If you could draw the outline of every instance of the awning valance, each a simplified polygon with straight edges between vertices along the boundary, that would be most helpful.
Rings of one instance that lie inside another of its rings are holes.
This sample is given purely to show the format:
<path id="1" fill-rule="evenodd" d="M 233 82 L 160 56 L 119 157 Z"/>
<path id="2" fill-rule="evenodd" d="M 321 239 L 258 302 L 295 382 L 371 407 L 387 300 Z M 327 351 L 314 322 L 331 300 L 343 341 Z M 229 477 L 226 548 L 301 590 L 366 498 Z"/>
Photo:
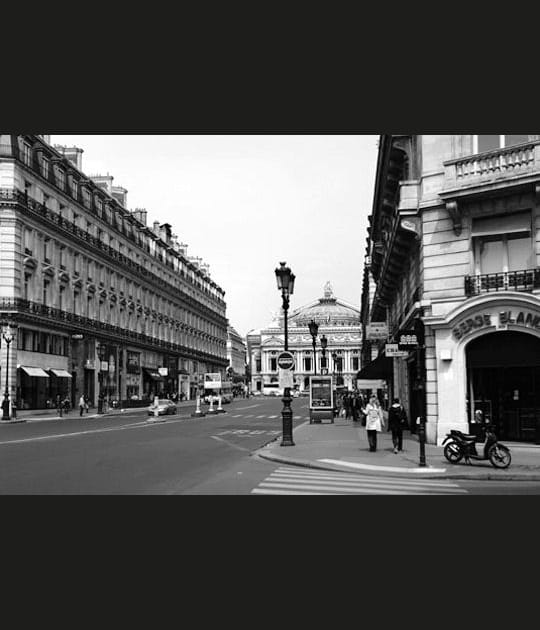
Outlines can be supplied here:
<path id="1" fill-rule="evenodd" d="M 150 378 L 155 381 L 162 381 L 163 377 L 156 371 L 158 370 L 147 369 L 149 368 L 143 368 L 143 372 Z"/>
<path id="2" fill-rule="evenodd" d="M 51 369 L 50 372 L 52 372 L 56 377 L 63 378 L 72 378 L 72 375 L 68 372 L 64 370 L 56 369 Z"/>
<path id="3" fill-rule="evenodd" d="M 375 360 L 374 360 L 359 371 L 357 375 L 357 379 L 378 379 L 387 380 L 392 378 L 393 372 L 393 359 L 380 354 Z"/>
<path id="4" fill-rule="evenodd" d="M 21 366 L 21 369 L 28 375 L 32 377 L 38 377 L 49 378 L 49 376 L 43 369 L 39 368 L 23 366 Z"/>

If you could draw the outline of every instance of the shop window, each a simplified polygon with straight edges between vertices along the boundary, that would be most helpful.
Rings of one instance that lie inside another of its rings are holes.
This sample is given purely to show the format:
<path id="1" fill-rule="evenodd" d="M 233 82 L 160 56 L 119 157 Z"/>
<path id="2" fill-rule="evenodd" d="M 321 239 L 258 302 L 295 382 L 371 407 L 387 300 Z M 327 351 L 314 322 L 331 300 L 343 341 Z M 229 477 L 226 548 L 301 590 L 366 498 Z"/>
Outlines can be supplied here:
<path id="1" fill-rule="evenodd" d="M 538 140 L 540 139 L 540 135 L 478 135 L 474 137 L 474 153 L 479 153 L 488 151 L 492 151 L 517 145 Z"/>
<path id="2" fill-rule="evenodd" d="M 536 266 L 531 235 L 531 216 L 529 212 L 512 215 L 482 219 L 474 219 L 472 232 L 474 253 L 475 273 L 479 275 L 528 270 Z"/>

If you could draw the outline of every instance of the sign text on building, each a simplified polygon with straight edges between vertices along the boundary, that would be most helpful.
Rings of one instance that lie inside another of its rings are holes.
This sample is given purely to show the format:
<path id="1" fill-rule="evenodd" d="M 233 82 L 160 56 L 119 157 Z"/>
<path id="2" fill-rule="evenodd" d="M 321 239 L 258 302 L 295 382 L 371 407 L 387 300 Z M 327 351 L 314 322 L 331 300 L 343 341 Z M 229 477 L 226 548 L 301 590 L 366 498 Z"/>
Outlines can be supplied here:
<path id="1" fill-rule="evenodd" d="M 498 320 L 498 327 L 505 327 L 509 325 L 522 326 L 526 328 L 530 328 L 540 330 L 540 315 L 525 311 L 513 312 L 515 311 L 502 311 L 497 314 Z M 483 313 L 466 319 L 461 321 L 453 328 L 452 332 L 455 338 L 459 340 L 473 331 L 478 329 L 495 325 L 492 321 L 493 314 Z"/>

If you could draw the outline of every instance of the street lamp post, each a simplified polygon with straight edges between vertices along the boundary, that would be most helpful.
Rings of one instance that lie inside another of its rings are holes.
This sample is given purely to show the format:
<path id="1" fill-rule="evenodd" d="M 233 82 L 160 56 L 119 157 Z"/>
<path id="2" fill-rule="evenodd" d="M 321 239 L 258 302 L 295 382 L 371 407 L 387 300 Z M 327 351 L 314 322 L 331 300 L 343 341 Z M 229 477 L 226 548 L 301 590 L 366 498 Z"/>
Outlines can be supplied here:
<path id="1" fill-rule="evenodd" d="M 328 341 L 325 335 L 323 335 L 320 340 L 322 351 L 322 364 L 321 366 L 322 370 L 326 370 L 327 366 L 326 363 L 326 351 L 328 343 Z"/>
<path id="2" fill-rule="evenodd" d="M 284 339 L 285 351 L 288 351 L 288 319 L 289 299 L 294 291 L 295 276 L 287 266 L 285 262 L 280 262 L 281 267 L 275 270 L 278 289 L 282 292 L 282 305 L 284 313 Z M 294 446 L 292 424 L 293 415 L 291 407 L 292 398 L 290 394 L 290 387 L 284 388 L 284 395 L 282 401 L 284 405 L 282 412 L 282 439 L 281 446 Z"/>
<path id="3" fill-rule="evenodd" d="M 6 345 L 6 372 L 5 385 L 4 398 L 2 406 L 3 410 L 2 421 L 11 421 L 10 405 L 9 384 L 8 378 L 9 370 L 9 354 L 10 346 L 14 338 L 10 325 L 8 324 L 3 333 L 3 338 Z"/>
<path id="4" fill-rule="evenodd" d="M 314 354 L 313 358 L 314 366 L 314 374 L 317 375 L 316 362 L 316 338 L 318 334 L 318 330 L 319 326 L 313 319 L 309 324 L 309 331 L 312 337 L 313 352 Z"/>

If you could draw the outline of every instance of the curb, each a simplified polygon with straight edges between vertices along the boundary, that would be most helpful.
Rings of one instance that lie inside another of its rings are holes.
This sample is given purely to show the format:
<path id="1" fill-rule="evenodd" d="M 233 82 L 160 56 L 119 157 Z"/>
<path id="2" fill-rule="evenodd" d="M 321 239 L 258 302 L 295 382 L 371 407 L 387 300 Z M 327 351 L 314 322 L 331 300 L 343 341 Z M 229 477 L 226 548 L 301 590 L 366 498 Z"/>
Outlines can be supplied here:
<path id="1" fill-rule="evenodd" d="M 365 470 L 354 471 L 349 468 L 341 467 L 337 465 L 324 464 L 308 460 L 296 460 L 259 451 L 255 452 L 256 456 L 266 460 L 287 465 L 336 472 L 346 472 L 352 474 L 360 474 L 368 476 L 382 476 L 400 479 L 401 478 L 415 479 L 419 480 L 426 479 L 437 479 L 489 481 L 540 481 L 540 471 L 537 473 L 518 473 L 510 472 L 507 474 L 503 472 L 453 473 L 424 473 L 420 476 L 418 473 L 414 474 L 404 469 L 403 473 L 381 471 L 381 472 Z"/>

